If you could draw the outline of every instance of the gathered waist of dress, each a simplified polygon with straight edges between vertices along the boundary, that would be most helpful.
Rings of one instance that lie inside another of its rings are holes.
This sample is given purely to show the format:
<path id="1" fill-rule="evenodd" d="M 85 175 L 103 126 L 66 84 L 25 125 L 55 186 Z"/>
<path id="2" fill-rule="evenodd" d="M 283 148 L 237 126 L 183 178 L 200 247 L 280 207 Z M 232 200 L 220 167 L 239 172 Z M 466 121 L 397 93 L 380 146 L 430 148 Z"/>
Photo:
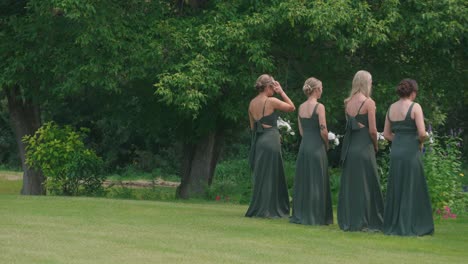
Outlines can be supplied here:
<path id="1" fill-rule="evenodd" d="M 278 127 L 274 126 L 270 127 L 265 127 L 263 128 L 263 132 L 274 131 L 278 131 Z"/>
<path id="2" fill-rule="evenodd" d="M 397 130 L 399 131 L 394 131 L 395 136 L 396 135 L 401 134 L 409 135 L 407 134 L 413 135 L 417 135 L 417 131 L 415 130 Z"/>

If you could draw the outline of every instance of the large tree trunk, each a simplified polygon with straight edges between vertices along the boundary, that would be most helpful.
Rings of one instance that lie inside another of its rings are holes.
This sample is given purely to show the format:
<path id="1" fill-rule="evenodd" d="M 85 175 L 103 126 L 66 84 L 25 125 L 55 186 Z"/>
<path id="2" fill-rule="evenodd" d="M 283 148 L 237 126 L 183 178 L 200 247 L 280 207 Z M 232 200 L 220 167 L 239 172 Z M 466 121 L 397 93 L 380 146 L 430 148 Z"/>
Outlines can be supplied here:
<path id="1" fill-rule="evenodd" d="M 219 132 L 211 132 L 200 140 L 196 145 L 186 144 L 184 147 L 181 183 L 177 190 L 176 194 L 177 198 L 186 199 L 193 197 L 201 197 L 205 195 L 207 188 L 211 185 L 215 169 L 220 152 L 223 138 Z"/>
<path id="2" fill-rule="evenodd" d="M 4 89 L 8 100 L 8 107 L 11 121 L 15 134 L 15 138 L 19 149 L 19 153 L 21 160 L 23 172 L 23 186 L 21 192 L 24 195 L 45 195 L 45 190 L 43 185 L 44 179 L 42 173 L 31 169 L 25 164 L 25 156 L 26 152 L 25 145 L 22 141 L 23 136 L 34 134 L 41 125 L 39 106 L 33 102 L 30 98 L 26 98 L 21 94 L 21 90 L 19 86 L 15 85 L 14 87 Z"/>

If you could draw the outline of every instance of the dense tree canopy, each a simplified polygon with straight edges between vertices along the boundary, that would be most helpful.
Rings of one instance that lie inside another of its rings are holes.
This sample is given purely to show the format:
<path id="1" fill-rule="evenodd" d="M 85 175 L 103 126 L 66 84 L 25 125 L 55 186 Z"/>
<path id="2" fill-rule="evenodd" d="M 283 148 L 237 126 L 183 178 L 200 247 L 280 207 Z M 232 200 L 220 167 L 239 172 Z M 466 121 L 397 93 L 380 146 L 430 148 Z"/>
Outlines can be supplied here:
<path id="1" fill-rule="evenodd" d="M 297 103 L 304 100 L 300 89 L 304 80 L 312 75 L 324 82 L 323 102 L 327 107 L 329 126 L 335 131 L 342 131 L 343 99 L 347 95 L 352 77 L 357 70 L 364 69 L 371 71 L 375 83 L 373 95 L 377 101 L 379 129 L 383 126 L 383 118 L 390 102 L 395 99 L 394 86 L 403 78 L 412 77 L 420 83 L 419 100 L 423 105 L 428 122 L 441 128 L 458 126 L 467 129 L 466 107 L 468 102 L 466 62 L 467 56 L 467 30 L 468 8 L 465 0 L 421 1 L 375 0 L 359 1 L 236 0 L 230 1 L 140 0 L 124 1 L 30 0 L 26 1 L 8 1 L 0 6 L 0 89 L 8 102 L 10 116 L 22 156 L 20 138 L 35 131 L 42 121 L 54 120 L 78 126 L 90 126 L 92 142 L 110 166 L 115 166 L 119 155 L 129 156 L 132 148 L 157 153 L 174 142 L 180 143 L 180 150 L 183 154 L 180 196 L 189 197 L 191 193 L 202 193 L 211 180 L 224 138 L 235 136 L 231 131 L 245 131 L 248 125 L 246 111 L 249 99 L 255 95 L 253 84 L 257 76 L 266 72 L 273 74 Z M 37 119 L 26 118 L 34 113 Z"/>

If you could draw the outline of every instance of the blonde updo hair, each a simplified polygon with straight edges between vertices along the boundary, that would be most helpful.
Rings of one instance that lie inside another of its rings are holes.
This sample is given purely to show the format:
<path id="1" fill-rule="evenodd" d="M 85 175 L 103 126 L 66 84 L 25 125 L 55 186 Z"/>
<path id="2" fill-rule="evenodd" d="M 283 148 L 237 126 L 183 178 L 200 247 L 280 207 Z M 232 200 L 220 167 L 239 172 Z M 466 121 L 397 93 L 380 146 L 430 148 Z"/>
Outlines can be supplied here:
<path id="1" fill-rule="evenodd" d="M 366 97 L 370 97 L 372 84 L 372 78 L 371 74 L 367 71 L 363 70 L 359 70 L 355 75 L 353 79 L 351 92 L 350 93 L 349 97 L 345 99 L 344 103 L 346 104 L 351 98 L 354 95 L 360 92 L 361 93 Z"/>
<path id="2" fill-rule="evenodd" d="M 304 94 L 308 97 L 312 95 L 314 91 L 320 87 L 321 81 L 313 77 L 311 77 L 307 79 L 304 84 L 303 89 Z"/>
<path id="3" fill-rule="evenodd" d="M 275 80 L 274 79 L 271 75 L 267 74 L 261 74 L 263 75 L 259 76 L 257 80 L 256 79 L 255 87 L 258 92 L 263 92 L 265 88 L 269 86 L 269 85 L 273 85 Z"/>

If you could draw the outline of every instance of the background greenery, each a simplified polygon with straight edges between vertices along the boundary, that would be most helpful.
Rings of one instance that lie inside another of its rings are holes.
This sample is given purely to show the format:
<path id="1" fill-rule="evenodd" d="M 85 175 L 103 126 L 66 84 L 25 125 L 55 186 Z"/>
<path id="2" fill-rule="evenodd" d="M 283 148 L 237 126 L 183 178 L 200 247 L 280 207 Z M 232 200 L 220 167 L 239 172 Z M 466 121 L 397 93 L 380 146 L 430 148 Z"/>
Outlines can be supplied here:
<path id="1" fill-rule="evenodd" d="M 285 90 L 297 105 L 305 99 L 301 91 L 304 80 L 311 76 L 321 79 L 324 85 L 322 103 L 326 105 L 329 130 L 342 135 L 344 128 L 343 100 L 348 94 L 352 77 L 357 70 L 366 69 L 372 73 L 374 82 L 373 97 L 377 103 L 377 127 L 382 132 L 387 106 L 397 99 L 394 89 L 400 80 L 407 77 L 415 78 L 420 86 L 417 100 L 423 107 L 427 123 L 442 137 L 456 133 L 460 139 L 460 152 L 449 151 L 442 142 L 439 154 L 426 159 L 429 177 L 438 178 L 433 184 L 446 187 L 442 192 L 431 189 L 431 195 L 442 196 L 450 205 L 468 177 L 454 177 L 462 170 L 466 176 L 468 150 L 466 142 L 468 125 L 467 52 L 468 7 L 465 0 L 425 1 L 421 0 L 403 1 L 350 1 L 244 0 L 222 1 L 169 0 L 131 1 L 24 0 L 0 2 L 0 165 L 15 169 L 21 167 L 14 125 L 15 121 L 8 95 L 17 88 L 25 103 L 31 101 L 40 111 L 40 122 L 52 121 L 75 129 L 86 128 L 89 133 L 83 140 L 84 145 L 101 157 L 103 174 L 133 178 L 139 175 L 152 179 L 159 176 L 173 179 L 184 175 L 184 158 L 188 146 L 193 149 L 199 148 L 204 138 L 215 132 L 222 149 L 213 160 L 219 164 L 214 177 L 206 183 L 206 197 L 213 200 L 219 195 L 243 203 L 247 203 L 250 190 L 250 174 L 245 162 L 250 140 L 246 111 L 249 101 L 255 94 L 253 84 L 258 75 L 268 72 L 281 82 Z M 283 145 L 289 188 L 292 184 L 295 157 L 301 138 L 285 136 Z M 337 148 L 329 153 L 334 194 L 338 187 Z M 384 184 L 386 159 L 383 151 L 378 157 Z M 297 136 L 296 113 L 281 115 L 291 120 Z"/>

